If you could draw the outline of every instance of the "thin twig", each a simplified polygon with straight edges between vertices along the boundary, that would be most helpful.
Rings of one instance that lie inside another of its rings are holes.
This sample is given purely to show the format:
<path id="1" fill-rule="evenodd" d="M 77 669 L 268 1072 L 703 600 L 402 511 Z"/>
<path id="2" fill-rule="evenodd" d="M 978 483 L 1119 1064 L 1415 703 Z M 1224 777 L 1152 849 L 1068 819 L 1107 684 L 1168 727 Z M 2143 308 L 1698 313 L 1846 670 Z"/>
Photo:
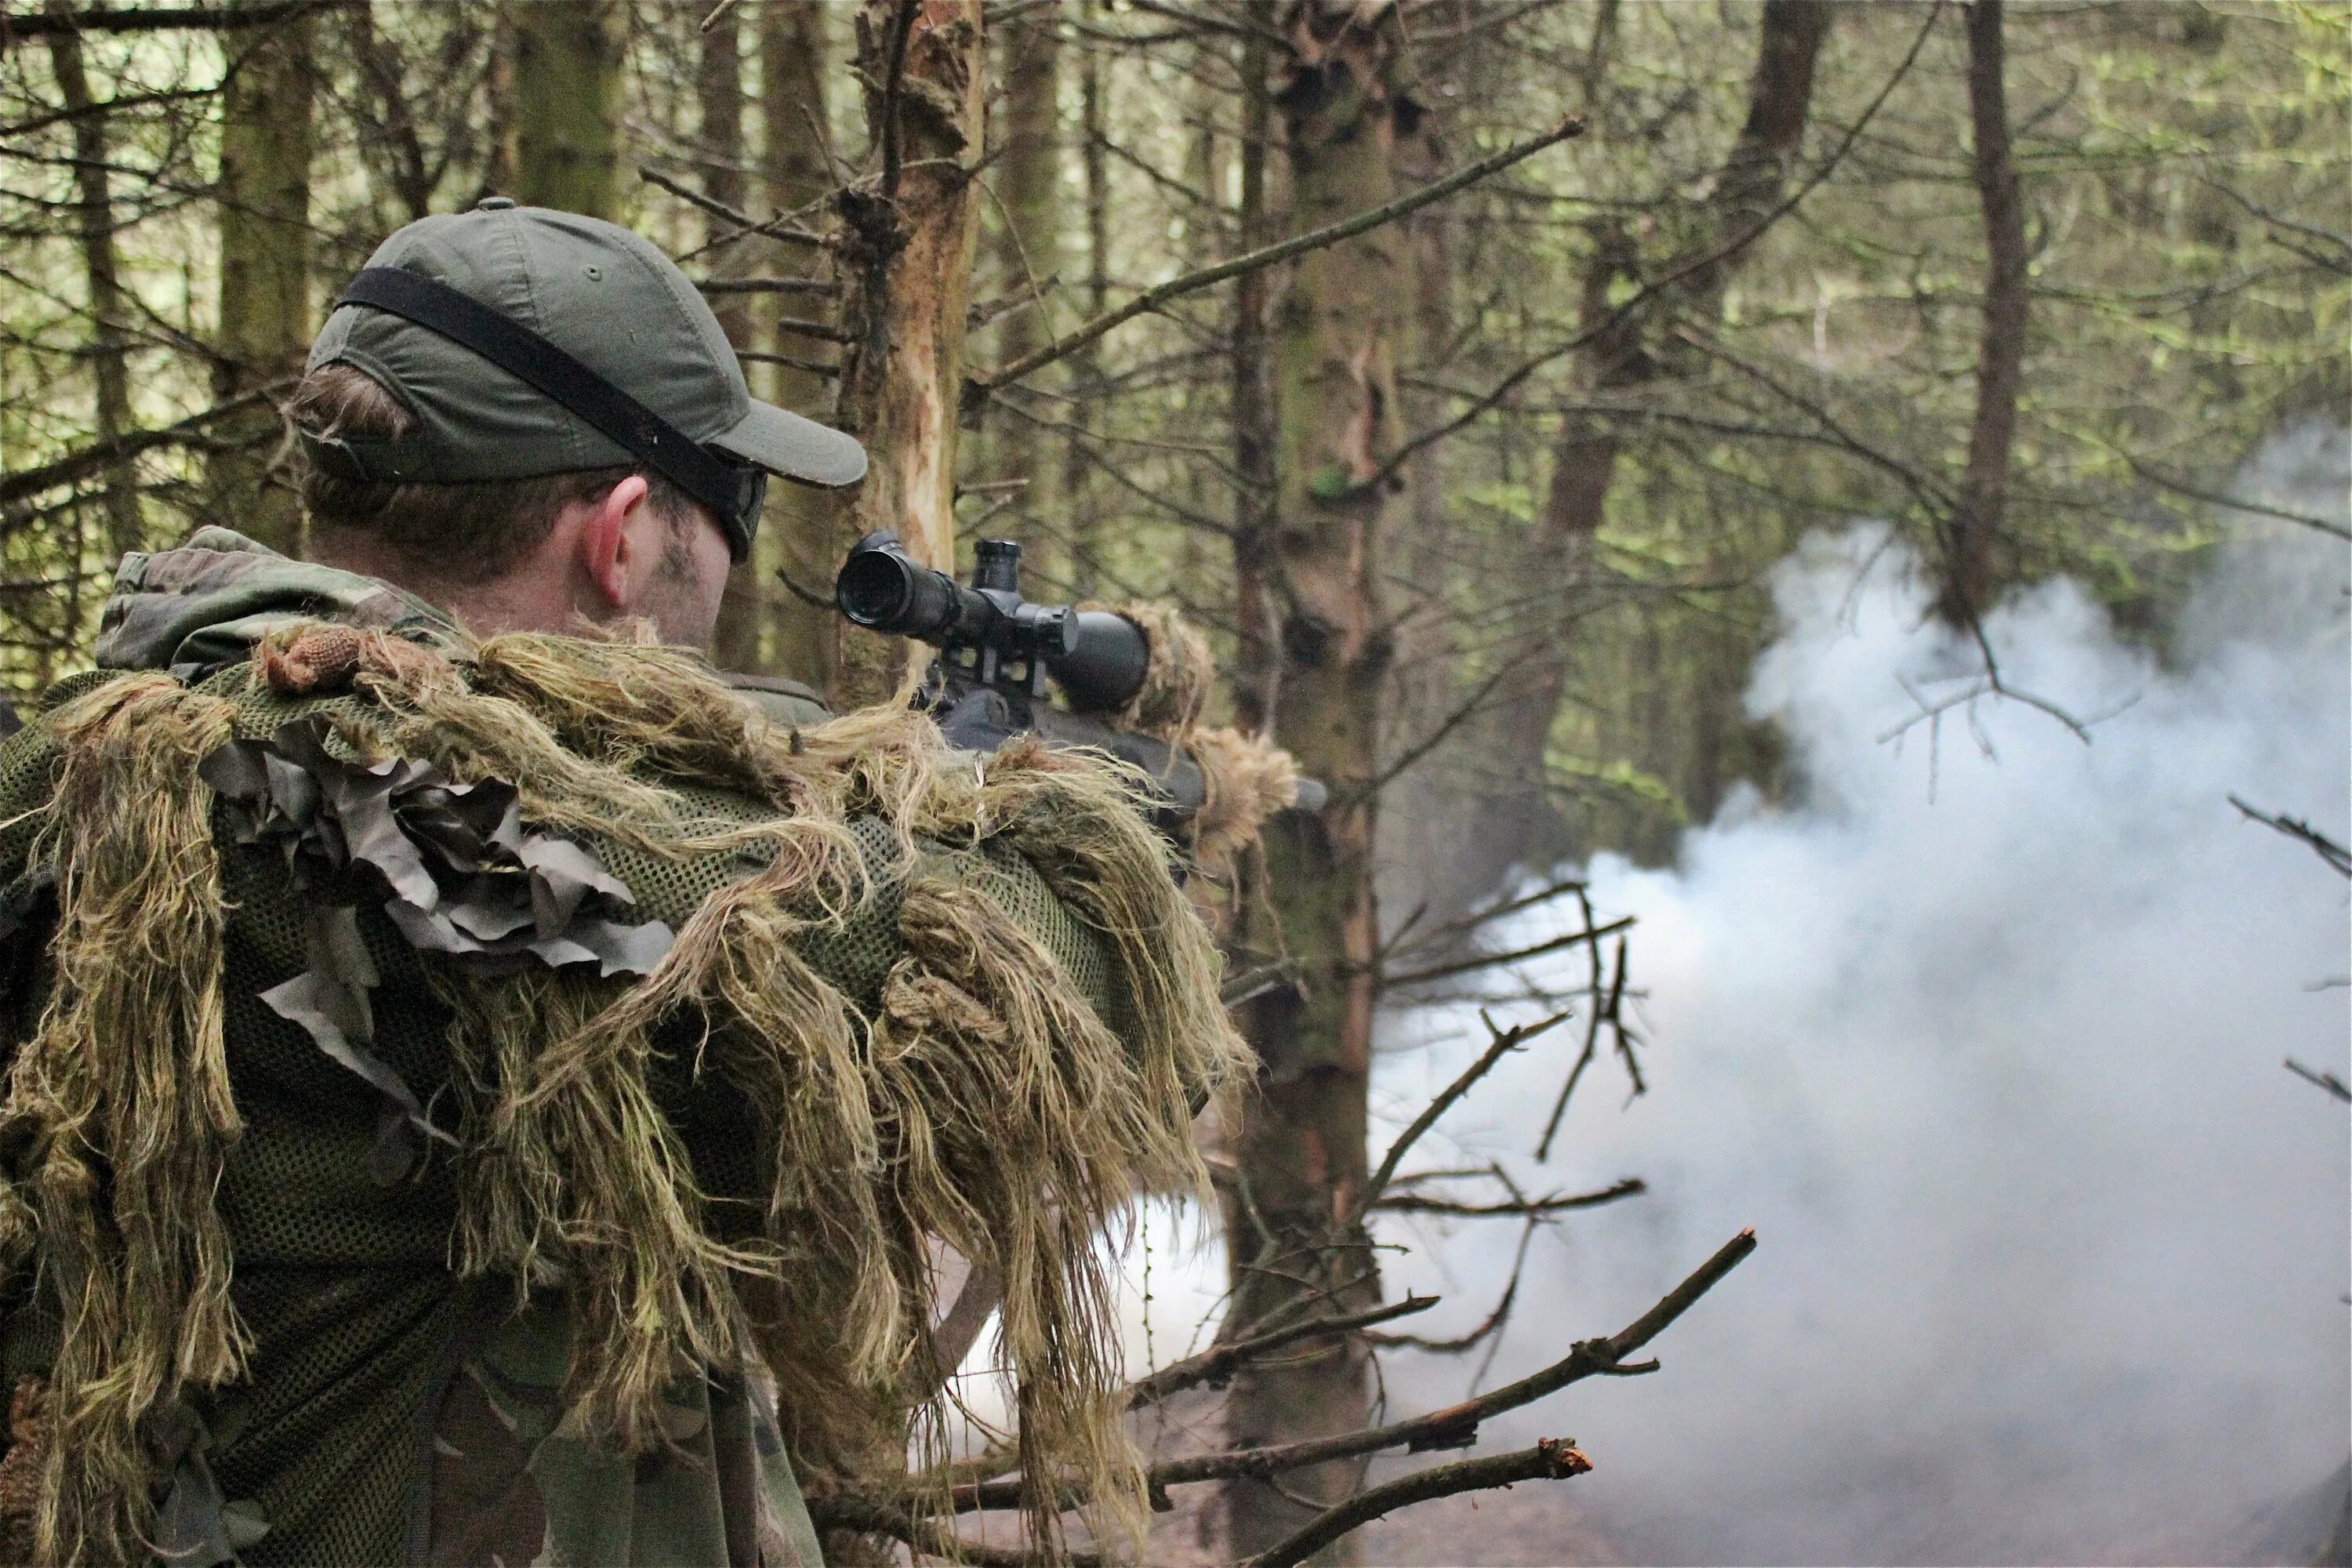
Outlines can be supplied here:
<path id="1" fill-rule="evenodd" d="M 1466 1217 L 1537 1216 L 1599 1206 L 1647 1192 L 1643 1178 L 1623 1178 L 1604 1188 L 1580 1194 L 1559 1194 L 1485 1205 L 1427 1197 L 1412 1193 L 1380 1197 L 1371 1207 L 1378 1213 L 1414 1213 Z"/>
<path id="2" fill-rule="evenodd" d="M 2352 1086 L 2348 1086 L 2333 1073 L 2311 1068 L 2290 1058 L 2285 1059 L 2284 1063 L 2287 1069 L 2347 1103 L 2352 1103 Z"/>
<path id="3" fill-rule="evenodd" d="M 836 294 L 839 286 L 832 280 L 814 278 L 746 278 L 694 279 L 695 287 L 705 295 L 773 294 Z"/>
<path id="4" fill-rule="evenodd" d="M 1349 1532 L 1398 1509 L 1442 1497 L 1503 1488 L 1526 1480 L 1570 1479 L 1591 1471 L 1591 1462 L 1568 1439 L 1543 1439 L 1528 1449 L 1437 1466 L 1375 1486 L 1329 1509 L 1276 1545 L 1242 1561 L 1236 1568 L 1291 1568 Z"/>
<path id="5" fill-rule="evenodd" d="M 839 366 L 772 351 L 738 350 L 735 357 L 748 363 L 778 364 L 820 376 L 834 377 L 841 374 Z M 823 601 L 830 606 L 830 599 Z"/>
<path id="6" fill-rule="evenodd" d="M 1317 1318 L 1221 1345 L 1162 1368 L 1130 1384 L 1126 1405 L 1130 1411 L 1158 1403 L 1184 1389 L 1203 1384 L 1221 1384 L 1245 1363 L 1304 1339 L 1351 1331 L 1425 1311 L 1440 1303 L 1437 1296 L 1409 1296 L 1402 1300 L 1357 1313 Z"/>
<path id="7" fill-rule="evenodd" d="M 1434 1354 L 1456 1354 L 1465 1352 L 1498 1333 L 1510 1316 L 1523 1274 L 1525 1261 L 1531 1241 L 1545 1222 L 1532 1215 L 1523 1224 L 1507 1283 L 1496 1305 L 1479 1325 L 1467 1333 L 1446 1340 L 1434 1340 L 1413 1334 L 1366 1333 L 1367 1342 L 1383 1348 L 1410 1348 Z"/>
<path id="8" fill-rule="evenodd" d="M 1591 1377 L 1643 1375 L 1657 1370 L 1657 1362 L 1629 1363 L 1624 1359 L 1654 1340 L 1748 1256 L 1758 1246 L 1753 1230 L 1743 1230 L 1633 1323 L 1613 1336 L 1577 1342 L 1566 1357 L 1525 1378 L 1459 1404 L 1403 1421 L 1295 1443 L 1173 1458 L 1152 1465 L 1146 1474 L 1150 1484 L 1164 1486 L 1247 1477 L 1265 1478 L 1310 1466 L 1401 1447 L 1415 1451 L 1464 1447 L 1475 1441 L 1479 1425 L 1495 1415 L 1528 1405 L 1559 1389 Z M 1022 1507 L 1024 1482 L 1016 1479 L 959 1486 L 950 1494 L 958 1512 Z M 1066 1489 L 1070 1507 L 1081 1500 L 1074 1489 Z"/>
<path id="9" fill-rule="evenodd" d="M 1482 1008 L 1480 1016 L 1490 1034 L 1490 1044 L 1481 1056 L 1434 1097 L 1400 1134 L 1371 1175 L 1344 1230 L 1349 1229 L 1386 1190 L 1404 1155 L 1432 1126 L 1499 1062 L 1503 1057 L 1553 1028 L 1570 1015 L 1565 1011 L 1507 1030 L 1498 1029 Z"/>
<path id="10" fill-rule="evenodd" d="M 1190 272 L 1155 286 L 1005 366 L 971 374 L 967 384 L 967 402 L 1024 377 L 1076 352 L 1127 321 L 1183 296 L 1307 252 L 1332 245 L 1387 224 L 1480 181 L 1584 130 L 1584 121 L 1571 114 L 1549 130 L 1385 204 L 1339 222 Z"/>
<path id="11" fill-rule="evenodd" d="M 1508 963 L 1554 952 L 1580 942 L 1592 942 L 1631 928 L 1636 921 L 1629 916 L 1598 926 L 1526 947 L 1410 972 L 1381 976 L 1382 989 L 1400 988 Z"/>
<path id="12" fill-rule="evenodd" d="M 172 425 L 155 428 L 126 431 L 111 438 L 92 442 L 47 463 L 0 478 L 0 506 L 78 480 L 111 464 L 160 447 L 199 442 L 206 426 L 232 415 L 275 399 L 292 386 L 291 379 L 278 381 L 226 399 Z"/>
<path id="13" fill-rule="evenodd" d="M 821 248 L 828 244 L 824 235 L 786 225 L 782 218 L 762 221 L 705 195 L 655 170 L 642 167 L 639 171 L 639 179 L 668 193 L 699 209 L 740 226 L 737 233 L 723 237 L 723 243 L 757 235 Z"/>
<path id="14" fill-rule="evenodd" d="M 2338 873 L 2352 879 L 2352 849 L 2322 834 L 2304 820 L 2263 813 L 2233 794 L 2227 799 L 2243 816 L 2305 845 Z"/>
<path id="15" fill-rule="evenodd" d="M 123 33 L 178 29 L 224 30 L 261 26 L 293 20 L 306 14 L 328 8 L 337 0 L 280 0 L 277 3 L 238 6 L 137 7 L 10 15 L 0 18 L 0 37 L 25 38 L 75 33 Z"/>

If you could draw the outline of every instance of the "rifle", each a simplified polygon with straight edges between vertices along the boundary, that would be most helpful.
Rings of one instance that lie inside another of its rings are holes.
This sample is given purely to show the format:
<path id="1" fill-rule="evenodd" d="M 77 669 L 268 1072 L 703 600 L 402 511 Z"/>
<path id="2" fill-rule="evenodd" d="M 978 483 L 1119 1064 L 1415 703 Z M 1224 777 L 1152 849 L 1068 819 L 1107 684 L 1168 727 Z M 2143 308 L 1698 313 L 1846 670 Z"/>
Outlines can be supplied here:
<path id="1" fill-rule="evenodd" d="M 1206 788 L 1201 768 L 1182 749 L 1106 722 L 1140 691 L 1149 669 L 1150 645 L 1140 626 L 1114 612 L 1029 603 L 1020 590 L 1021 545 L 1010 540 L 980 540 L 971 584 L 914 561 L 893 532 L 877 530 L 854 546 L 835 579 L 835 605 L 844 616 L 860 627 L 922 641 L 939 648 L 916 698 L 953 745 L 989 753 L 1016 735 L 1034 732 L 1054 747 L 1097 749 L 1134 766 L 1150 777 L 1160 796 L 1160 826 L 1172 834 L 1202 805 Z M 1319 808 L 1322 787 L 1301 780 L 1301 805 Z M 1056 708 L 1047 697 L 1049 680 L 1066 704 Z"/>

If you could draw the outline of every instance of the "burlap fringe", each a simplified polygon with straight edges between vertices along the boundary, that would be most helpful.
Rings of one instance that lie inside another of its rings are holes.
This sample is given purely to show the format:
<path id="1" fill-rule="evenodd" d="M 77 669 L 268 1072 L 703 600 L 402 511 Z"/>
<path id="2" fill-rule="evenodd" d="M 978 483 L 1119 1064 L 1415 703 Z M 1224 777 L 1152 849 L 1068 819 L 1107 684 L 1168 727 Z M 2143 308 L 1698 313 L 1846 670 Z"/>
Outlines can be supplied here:
<path id="1" fill-rule="evenodd" d="M 0 1145 L 28 1150 L 21 1185 L 0 1194 L 0 1258 L 14 1273 L 37 1248 L 64 1310 L 34 1534 L 40 1563 L 144 1562 L 153 1519 L 145 1424 L 183 1385 L 218 1386 L 241 1375 L 247 1343 L 229 1301 L 230 1243 L 214 1198 L 226 1147 L 240 1131 L 224 1053 L 220 983 L 225 911 L 206 789 L 194 770 L 230 733 L 229 705 L 155 673 L 115 680 L 67 705 L 51 721 L 61 753 L 56 790 L 34 857 L 56 870 L 59 923 L 50 944 L 56 984 L 36 1033 L 14 1062 L 0 1118 Z"/>
<path id="2" fill-rule="evenodd" d="M 767 868 L 703 901 L 657 969 L 631 986 L 546 971 L 492 979 L 434 971 L 455 1012 L 461 1213 L 453 1266 L 530 1287 L 561 1279 L 579 1315 L 570 1392 L 583 1429 L 636 1450 L 659 1444 L 664 1389 L 752 1345 L 772 1364 L 803 1454 L 872 1454 L 940 1378 L 928 1363 L 932 1281 L 923 1238 L 940 1236 L 1004 1278 L 1003 1339 L 1032 1474 L 1088 1487 L 1097 1541 L 1140 1529 L 1143 1472 L 1120 1426 L 1113 1285 L 1094 1239 L 1139 1190 L 1202 1190 L 1188 1129 L 1193 1105 L 1246 1061 L 1218 1002 L 1219 955 L 1170 878 L 1169 851 L 1134 811 L 1129 781 L 1108 767 L 1016 743 L 977 770 L 916 714 L 878 709 L 799 731 L 772 724 L 681 653 L 550 637 L 499 637 L 453 658 L 385 635 L 338 633 L 331 650 L 274 637 L 258 668 L 310 689 L 320 668 L 375 699 L 344 737 L 363 754 L 415 756 L 459 777 L 512 780 L 531 822 L 677 858 L 753 848 Z M 221 1041 L 219 868 L 195 765 L 231 734 L 228 704 L 154 675 L 117 679 L 59 712 L 59 785 L 40 848 L 60 873 L 56 999 L 14 1071 L 0 1131 L 38 1152 L 24 1190 L 0 1192 L 0 1263 L 19 1268 L 38 1243 L 68 1300 L 39 1525 L 44 1561 L 137 1560 L 152 1518 L 142 1421 L 183 1384 L 216 1385 L 239 1376 L 246 1343 L 228 1304 L 229 1247 L 212 1197 L 236 1121 Z M 648 1082 L 654 1029 L 680 1016 L 707 1026 L 696 1067 L 740 1091 L 762 1119 L 768 1213 L 751 1240 L 715 1240 L 686 1153 Z M 1016 848 L 1110 952 L 1122 1041 L 1056 963 L 937 853 L 995 837 Z M 895 898 L 901 953 L 869 1021 L 803 959 L 806 938 L 869 909 Z M 756 825 L 699 816 L 657 777 L 685 778 L 744 793 L 775 812 Z M 879 887 L 849 823 L 865 816 L 889 824 L 898 857 Z M 944 1412 L 935 1394 L 914 1428 L 935 1431 Z"/>
<path id="3" fill-rule="evenodd" d="M 918 715 L 886 708 L 795 731 L 768 722 L 681 654 L 518 635 L 474 649 L 468 683 L 384 639 L 363 657 L 359 680 L 382 704 L 387 745 L 458 773 L 516 779 L 533 821 L 634 836 L 657 853 L 705 853 L 747 830 L 693 821 L 647 775 L 688 776 L 744 792 L 780 814 L 755 832 L 769 868 L 705 901 L 656 971 L 623 993 L 557 974 L 457 987 L 463 1055 L 478 1063 L 466 1142 L 481 1152 L 467 1188 L 462 1264 L 521 1278 L 558 1261 L 583 1312 L 572 1392 L 584 1419 L 632 1444 L 656 1441 L 662 1386 L 695 1362 L 730 1355 L 747 1331 L 774 1370 L 798 1451 L 845 1460 L 896 1442 L 896 1421 L 910 1414 L 919 1439 L 943 1423 L 943 1405 L 907 1410 L 940 1380 L 927 1362 L 935 1302 L 924 1237 L 940 1237 L 1004 1278 L 1003 1351 L 1016 1383 L 1031 1473 L 1080 1483 L 1100 1500 L 1089 1523 L 1098 1541 L 1138 1530 L 1145 1513 L 1140 1468 L 1118 1419 L 1119 1362 L 1110 1277 L 1093 1239 L 1143 1191 L 1202 1191 L 1203 1174 L 1188 1136 L 1192 1106 L 1246 1063 L 1218 1000 L 1219 955 L 1171 879 L 1169 849 L 1136 812 L 1131 781 L 1109 768 L 1016 742 L 976 770 Z M 761 1112 L 771 1188 L 762 1239 L 729 1249 L 708 1240 L 685 1159 L 643 1095 L 650 1030 L 689 1011 L 708 1023 L 701 1061 Z M 1057 963 L 927 848 L 994 838 L 1009 843 L 1108 948 L 1129 1040 L 1114 1036 Z M 893 895 L 902 952 L 870 1024 L 799 956 L 804 937 Z M 863 816 L 891 825 L 904 879 L 877 894 L 847 823 Z"/>
<path id="4" fill-rule="evenodd" d="M 1204 801 L 1193 822 L 1195 861 L 1213 875 L 1228 875 L 1237 856 L 1258 839 L 1273 814 L 1297 802 L 1300 775 L 1293 755 L 1265 739 L 1228 727 L 1195 729 L 1185 737 L 1185 745 L 1204 775 Z"/>

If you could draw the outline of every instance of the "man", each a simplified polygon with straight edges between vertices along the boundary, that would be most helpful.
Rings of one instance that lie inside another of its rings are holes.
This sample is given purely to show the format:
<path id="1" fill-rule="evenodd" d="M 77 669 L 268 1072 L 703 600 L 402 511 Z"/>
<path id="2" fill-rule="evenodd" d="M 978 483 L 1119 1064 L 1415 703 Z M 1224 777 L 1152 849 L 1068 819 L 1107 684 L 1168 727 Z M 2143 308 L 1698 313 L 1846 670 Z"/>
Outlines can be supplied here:
<path id="1" fill-rule="evenodd" d="M 911 713 L 879 710 L 834 721 L 789 693 L 735 694 L 700 665 L 730 563 L 749 552 L 766 476 L 841 486 L 865 469 L 849 437 L 752 399 L 711 311 L 655 248 L 607 223 L 496 201 L 407 226 L 383 245 L 330 315 L 291 405 L 314 562 L 294 563 L 220 528 L 121 565 L 92 675 L 64 682 L 0 749 L 0 1363 L 11 1405 L 0 1479 L 0 1555 L 11 1562 L 770 1565 L 819 1559 L 790 1459 L 851 1463 L 936 1394 L 929 1237 L 942 1237 L 1005 1281 L 1005 1338 L 1034 1458 L 1088 1479 L 1111 1512 L 1140 1502 L 1116 1425 L 1115 1355 L 1090 1233 L 1134 1187 L 1191 1181 L 1190 1107 L 1240 1058 L 1216 999 L 1214 953 L 1118 781 L 1087 763 L 1016 747 L 978 767 Z"/>

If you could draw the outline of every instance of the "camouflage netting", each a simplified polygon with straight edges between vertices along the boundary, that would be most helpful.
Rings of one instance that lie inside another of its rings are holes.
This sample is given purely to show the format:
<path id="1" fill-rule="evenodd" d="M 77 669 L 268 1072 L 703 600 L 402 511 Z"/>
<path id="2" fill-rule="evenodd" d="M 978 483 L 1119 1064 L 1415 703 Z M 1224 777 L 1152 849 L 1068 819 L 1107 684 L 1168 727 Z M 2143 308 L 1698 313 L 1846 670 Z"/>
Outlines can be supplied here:
<path id="1" fill-rule="evenodd" d="M 775 1369 L 796 1451 L 820 1458 L 866 1453 L 914 1391 L 938 1387 L 926 1332 L 935 1312 L 924 1237 L 936 1235 L 1004 1279 L 1003 1358 L 1019 1384 L 1025 1458 L 1103 1499 L 1097 1539 L 1142 1516 L 1140 1469 L 1117 1420 L 1118 1353 L 1108 1279 L 1091 1237 L 1136 1192 L 1197 1188 L 1191 1107 L 1244 1062 L 1218 1000 L 1218 959 L 1118 773 L 1017 743 L 978 765 L 910 713 L 877 710 L 798 731 L 772 724 L 677 652 L 536 635 L 496 637 L 453 658 L 384 634 L 313 627 L 273 636 L 257 658 L 188 689 L 160 675 L 109 679 L 51 715 L 53 800 L 26 864 L 56 880 L 55 985 L 11 1076 L 0 1141 L 37 1152 L 0 1195 L 0 1261 L 20 1271 L 36 1253 L 64 1289 L 37 1530 L 44 1561 L 136 1560 L 154 1526 L 151 1445 L 179 1389 L 235 1384 L 248 1340 L 230 1303 L 227 1234 L 213 1196 L 240 1124 L 222 1058 L 222 929 L 227 906 L 214 797 L 196 769 L 233 737 L 257 742 L 305 721 L 355 767 L 427 763 L 399 776 L 424 790 L 510 783 L 522 822 L 583 845 L 676 939 L 641 977 L 382 949 L 360 969 L 409 965 L 445 1009 L 446 1082 L 424 1096 L 448 1142 L 417 1180 L 449 1191 L 451 1269 L 522 1290 L 560 1279 L 577 1320 L 569 1394 L 588 1428 L 636 1451 L 660 1446 L 662 1388 L 754 1344 Z M 753 1134 L 697 1147 L 692 1130 L 705 1119 Z"/>

